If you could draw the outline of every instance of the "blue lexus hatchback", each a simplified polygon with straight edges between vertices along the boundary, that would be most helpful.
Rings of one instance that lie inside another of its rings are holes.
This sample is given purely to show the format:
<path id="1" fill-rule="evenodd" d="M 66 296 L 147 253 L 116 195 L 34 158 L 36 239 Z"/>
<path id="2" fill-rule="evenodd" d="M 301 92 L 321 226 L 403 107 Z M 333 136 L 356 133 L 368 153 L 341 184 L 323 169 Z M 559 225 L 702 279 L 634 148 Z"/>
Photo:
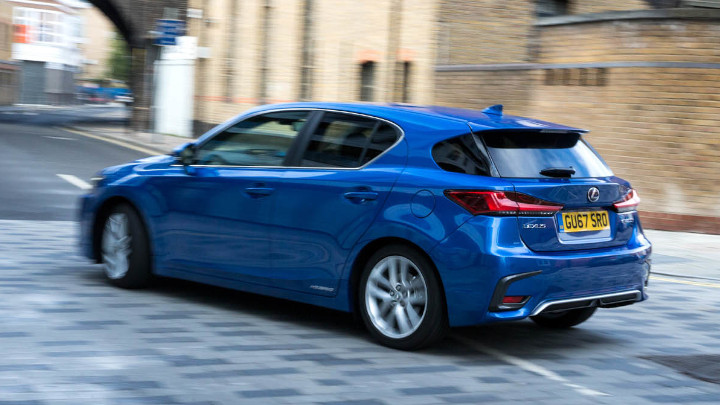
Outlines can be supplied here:
<path id="1" fill-rule="evenodd" d="M 81 244 L 85 255 L 101 263 L 110 282 L 125 289 L 146 286 L 155 275 L 180 278 L 299 301 L 359 314 L 371 335 L 384 345 L 411 350 L 437 342 L 450 327 L 530 318 L 544 327 L 567 328 L 587 320 L 598 307 L 615 307 L 643 301 L 649 275 L 651 246 L 643 233 L 636 209 L 640 199 L 628 182 L 616 177 L 583 137 L 583 130 L 531 119 L 503 115 L 501 105 L 483 111 L 387 104 L 293 103 L 258 107 L 228 121 L 170 155 L 153 157 L 101 170 L 90 193 L 81 199 Z"/>

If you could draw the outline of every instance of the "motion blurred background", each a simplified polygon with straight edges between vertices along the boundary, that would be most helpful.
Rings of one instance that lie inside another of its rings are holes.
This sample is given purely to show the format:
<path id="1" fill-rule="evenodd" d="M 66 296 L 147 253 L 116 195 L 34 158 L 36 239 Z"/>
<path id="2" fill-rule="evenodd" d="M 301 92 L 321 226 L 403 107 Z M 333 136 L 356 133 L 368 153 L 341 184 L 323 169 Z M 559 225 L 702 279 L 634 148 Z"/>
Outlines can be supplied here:
<path id="1" fill-rule="evenodd" d="M 630 180 L 643 198 L 641 217 L 646 228 L 720 233 L 720 9 L 719 0 L 169 0 L 0 0 L 0 122 L 37 106 L 71 107 L 80 111 L 88 104 L 112 103 L 127 112 L 120 121 L 128 125 L 127 137 L 150 132 L 190 138 L 235 115 L 258 104 L 303 100 L 393 102 L 479 108 L 504 103 L 506 112 L 589 129 L 589 139 L 619 177 Z"/>

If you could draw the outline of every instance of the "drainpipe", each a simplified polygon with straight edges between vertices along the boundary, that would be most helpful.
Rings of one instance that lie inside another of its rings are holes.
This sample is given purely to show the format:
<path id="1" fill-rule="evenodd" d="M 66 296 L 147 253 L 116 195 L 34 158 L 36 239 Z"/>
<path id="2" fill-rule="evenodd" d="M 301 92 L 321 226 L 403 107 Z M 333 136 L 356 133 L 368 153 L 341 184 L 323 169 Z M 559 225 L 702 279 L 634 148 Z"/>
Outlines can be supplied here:
<path id="1" fill-rule="evenodd" d="M 269 68 L 268 63 L 269 33 L 271 5 L 271 0 L 265 0 L 262 9 L 262 17 L 260 49 L 259 61 L 260 71 L 258 97 L 259 104 L 267 104 L 267 81 Z"/>

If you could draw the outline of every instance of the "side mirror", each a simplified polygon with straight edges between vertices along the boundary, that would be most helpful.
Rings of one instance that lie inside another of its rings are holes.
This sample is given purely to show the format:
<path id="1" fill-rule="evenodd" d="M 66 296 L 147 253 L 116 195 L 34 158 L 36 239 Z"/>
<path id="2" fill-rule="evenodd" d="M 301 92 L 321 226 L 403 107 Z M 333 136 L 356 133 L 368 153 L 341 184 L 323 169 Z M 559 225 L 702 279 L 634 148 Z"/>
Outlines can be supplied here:
<path id="1" fill-rule="evenodd" d="M 191 143 L 187 143 L 174 150 L 174 155 L 176 158 L 176 162 L 186 167 L 194 163 L 196 153 L 195 144 Z"/>

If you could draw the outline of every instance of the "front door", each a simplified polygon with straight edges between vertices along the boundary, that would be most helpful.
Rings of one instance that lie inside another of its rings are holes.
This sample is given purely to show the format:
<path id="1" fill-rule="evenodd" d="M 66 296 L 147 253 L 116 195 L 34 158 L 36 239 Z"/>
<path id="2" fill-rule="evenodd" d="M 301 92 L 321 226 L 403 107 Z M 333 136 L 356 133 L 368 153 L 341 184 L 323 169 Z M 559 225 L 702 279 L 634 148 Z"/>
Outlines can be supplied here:
<path id="1" fill-rule="evenodd" d="M 168 205 L 167 240 L 170 254 L 169 263 L 174 267 L 189 271 L 239 279 L 243 281 L 267 284 L 272 264 L 269 224 L 277 197 L 276 190 L 278 181 L 284 174 L 284 164 L 297 136 L 310 115 L 310 111 L 283 111 L 257 115 L 240 121 L 197 146 L 194 164 L 178 175 L 163 179 L 161 190 Z"/>

